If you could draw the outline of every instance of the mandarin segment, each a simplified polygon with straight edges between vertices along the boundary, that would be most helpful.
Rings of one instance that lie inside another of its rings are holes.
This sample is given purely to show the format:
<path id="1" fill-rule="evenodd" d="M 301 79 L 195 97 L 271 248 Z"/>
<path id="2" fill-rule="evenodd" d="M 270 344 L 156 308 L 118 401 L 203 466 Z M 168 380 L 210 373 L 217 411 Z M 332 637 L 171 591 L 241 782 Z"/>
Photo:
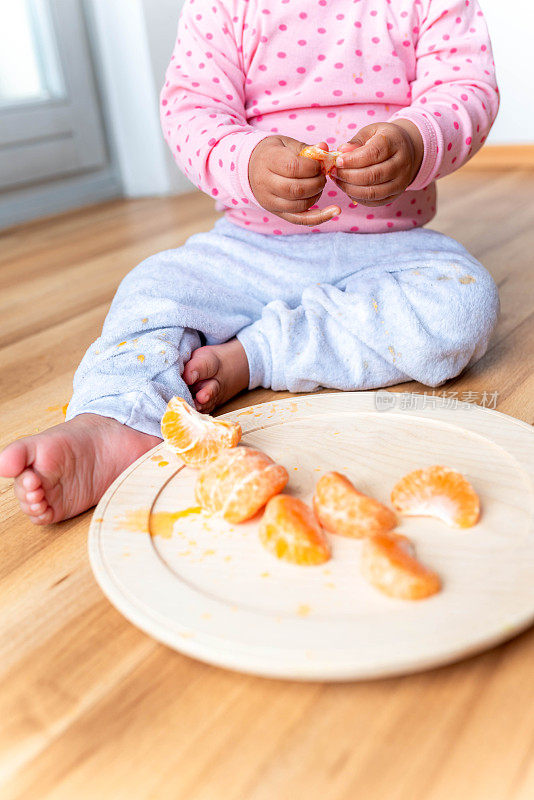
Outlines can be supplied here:
<path id="1" fill-rule="evenodd" d="M 403 514 L 411 516 L 427 516 L 434 517 L 453 527 L 466 528 L 474 526 L 479 521 L 480 511 L 480 502 L 475 490 L 462 474 L 454 470 L 441 466 L 433 466 L 428 468 L 416 470 L 403 477 L 393 489 L 391 497 L 394 507 Z"/>
<path id="2" fill-rule="evenodd" d="M 199 413 L 181 398 L 175 396 L 170 400 L 161 422 L 161 431 L 166 446 L 175 453 L 187 464 L 194 467 L 201 467 L 213 460 L 224 449 L 235 447 L 241 439 L 241 428 L 238 423 L 215 419 L 208 415 Z"/>
<path id="3" fill-rule="evenodd" d="M 347 537 L 358 538 L 389 531 L 396 526 L 397 520 L 394 512 L 376 500 L 358 491 L 346 477 L 336 472 L 329 472 L 322 476 L 316 486 L 313 501 L 314 510 L 320 523 L 327 531 Z"/>
<path id="4" fill-rule="evenodd" d="M 262 452 L 246 446 L 240 446 L 222 452 L 218 457 L 203 469 L 199 476 L 195 489 L 196 498 L 202 508 L 211 513 L 220 513 L 229 523 L 239 523 L 251 518 L 275 495 L 283 490 L 288 481 L 288 474 L 284 467 L 275 463 L 272 459 Z"/>
<path id="5" fill-rule="evenodd" d="M 266 506 L 264 515 L 261 521 L 259 530 L 260 540 L 264 547 L 278 558 L 297 565 L 306 566 L 316 565 L 324 563 L 331 558 L 330 546 L 311 508 L 297 498 L 284 494 L 279 494 L 271 499 Z"/>
<path id="6" fill-rule="evenodd" d="M 441 587 L 441 582 L 438 575 L 421 564 L 415 557 L 415 549 L 412 542 L 407 537 L 389 532 L 366 538 L 363 544 L 361 563 L 361 571 L 365 579 L 382 592 L 390 597 L 407 600 L 415 600 L 427 598 L 439 592 Z"/>

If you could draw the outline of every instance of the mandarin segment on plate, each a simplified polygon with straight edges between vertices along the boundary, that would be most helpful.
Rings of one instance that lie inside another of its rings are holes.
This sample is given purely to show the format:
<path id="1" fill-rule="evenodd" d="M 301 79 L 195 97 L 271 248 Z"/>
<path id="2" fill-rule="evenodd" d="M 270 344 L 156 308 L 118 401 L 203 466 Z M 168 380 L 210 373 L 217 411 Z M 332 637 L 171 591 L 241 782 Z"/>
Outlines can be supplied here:
<path id="1" fill-rule="evenodd" d="M 435 594 L 440 591 L 441 583 L 439 576 L 420 563 L 415 556 L 415 549 L 412 542 L 407 537 L 391 532 L 367 537 L 363 544 L 361 564 L 361 570 L 364 577 L 374 586 L 388 596 L 400 599 L 411 600 L 423 599 Z"/>
<path id="2" fill-rule="evenodd" d="M 333 533 L 352 538 L 360 538 L 377 533 L 387 532 L 396 526 L 397 520 L 394 512 L 376 500 L 358 491 L 346 477 L 336 472 L 329 472 L 322 476 L 316 486 L 313 501 L 314 510 L 321 525 L 327 530 Z"/>
<path id="3" fill-rule="evenodd" d="M 327 538 L 319 525 L 312 509 L 300 500 L 285 494 L 279 494 L 271 499 L 267 505 L 259 529 L 260 540 L 265 548 L 278 558 L 297 565 L 306 566 L 322 564 L 331 558 L 331 550 Z"/>
<path id="4" fill-rule="evenodd" d="M 199 413 L 180 397 L 173 397 L 169 402 L 161 422 L 161 431 L 166 446 L 175 453 L 187 464 L 194 467 L 201 467 L 213 460 L 223 449 L 235 447 L 241 439 L 241 428 L 238 423 L 215 419 L 208 415 Z"/>
<path id="5" fill-rule="evenodd" d="M 251 518 L 266 504 L 269 499 L 283 490 L 289 479 L 286 469 L 258 450 L 243 445 L 232 449 L 225 450 L 200 473 L 195 489 L 196 498 L 202 508 L 211 513 L 220 513 L 224 519 L 231 523 L 239 523 Z"/>
<path id="6" fill-rule="evenodd" d="M 327 175 L 329 175 L 331 171 L 336 165 L 336 160 L 338 156 L 342 155 L 342 153 L 338 151 L 326 151 L 315 145 L 305 146 L 299 153 L 300 156 L 320 161 L 323 172 Z"/>
<path id="7" fill-rule="evenodd" d="M 462 474 L 452 469 L 441 466 L 432 466 L 428 468 L 416 470 L 403 477 L 393 489 L 391 496 L 394 507 L 401 513 L 411 516 L 429 516 L 437 518 L 453 527 L 466 528 L 474 526 L 480 518 L 480 502 L 475 490 Z"/>

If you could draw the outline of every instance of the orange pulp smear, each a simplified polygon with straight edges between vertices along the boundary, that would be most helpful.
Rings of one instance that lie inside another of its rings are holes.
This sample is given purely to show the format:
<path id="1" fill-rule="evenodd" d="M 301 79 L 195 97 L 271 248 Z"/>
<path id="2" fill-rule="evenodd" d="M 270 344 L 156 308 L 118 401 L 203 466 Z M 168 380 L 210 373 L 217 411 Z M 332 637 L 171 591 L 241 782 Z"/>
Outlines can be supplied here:
<path id="1" fill-rule="evenodd" d="M 320 161 L 322 169 L 325 175 L 329 175 L 336 164 L 337 157 L 343 154 L 339 151 L 326 151 L 320 148 L 316 145 L 305 146 L 299 153 L 299 156 L 315 160 Z"/>

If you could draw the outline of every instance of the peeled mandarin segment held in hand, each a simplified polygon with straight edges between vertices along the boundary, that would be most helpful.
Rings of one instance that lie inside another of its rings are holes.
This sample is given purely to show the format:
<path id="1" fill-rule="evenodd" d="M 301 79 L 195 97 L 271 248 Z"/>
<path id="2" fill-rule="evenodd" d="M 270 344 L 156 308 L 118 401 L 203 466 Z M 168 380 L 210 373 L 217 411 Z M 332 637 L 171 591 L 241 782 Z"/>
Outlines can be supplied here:
<path id="1" fill-rule="evenodd" d="M 298 499 L 284 494 L 279 494 L 268 502 L 259 529 L 260 539 L 264 547 L 278 558 L 297 565 L 306 566 L 322 564 L 331 559 L 331 550 L 325 535 L 321 529 L 311 508 Z"/>
<path id="2" fill-rule="evenodd" d="M 175 453 L 188 465 L 195 467 L 201 467 L 213 460 L 223 449 L 235 447 L 241 439 L 241 426 L 237 423 L 218 420 L 208 415 L 199 413 L 179 397 L 174 397 L 170 400 L 161 422 L 161 431 L 166 446 Z"/>
<path id="3" fill-rule="evenodd" d="M 401 513 L 412 516 L 430 516 L 441 520 L 452 527 L 466 528 L 474 526 L 480 518 L 480 504 L 478 496 L 471 485 L 463 475 L 456 471 L 442 466 L 433 466 L 428 468 L 416 470 L 403 477 L 395 486 L 391 495 L 393 505 Z"/>
<path id="4" fill-rule="evenodd" d="M 441 583 L 439 576 L 421 564 L 415 557 L 415 549 L 409 538 L 390 532 L 366 538 L 363 544 L 361 566 L 361 570 L 365 579 L 382 592 L 391 597 L 399 599 L 412 600 L 424 599 L 440 591 Z"/>
<path id="5" fill-rule="evenodd" d="M 333 533 L 348 537 L 359 538 L 388 531 L 395 527 L 397 523 L 396 514 L 376 500 L 359 492 L 346 477 L 336 472 L 330 472 L 322 476 L 316 486 L 313 500 L 314 510 L 321 525 L 327 530 Z"/>
<path id="6" fill-rule="evenodd" d="M 221 513 L 224 519 L 231 523 L 239 523 L 251 518 L 275 495 L 282 491 L 289 479 L 287 471 L 262 452 L 245 446 L 240 446 L 223 452 L 202 471 L 197 481 L 195 492 L 197 501 L 204 510 L 213 513 Z"/>
<path id="7" fill-rule="evenodd" d="M 316 145 L 310 145 L 302 149 L 299 153 L 300 156 L 319 161 L 321 162 L 321 167 L 325 175 L 329 175 L 331 171 L 336 165 L 336 158 L 341 155 L 341 151 L 327 151 L 322 149 Z"/>

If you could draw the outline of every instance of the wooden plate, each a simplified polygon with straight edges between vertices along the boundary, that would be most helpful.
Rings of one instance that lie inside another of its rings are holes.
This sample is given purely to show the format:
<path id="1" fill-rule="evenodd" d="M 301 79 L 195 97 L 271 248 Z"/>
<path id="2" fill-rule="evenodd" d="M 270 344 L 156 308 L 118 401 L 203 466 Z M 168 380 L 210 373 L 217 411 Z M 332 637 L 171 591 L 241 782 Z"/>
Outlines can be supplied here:
<path id="1" fill-rule="evenodd" d="M 534 432 L 530 426 L 500 413 L 461 402 L 451 409 L 441 398 L 379 392 L 308 395 L 247 408 L 225 415 L 243 425 L 243 443 L 262 449 L 287 468 L 290 475 L 288 490 L 309 503 L 317 478 L 331 468 L 347 474 L 359 489 L 387 503 L 395 481 L 412 469 L 437 464 L 455 467 L 469 478 L 482 499 L 482 521 L 471 530 L 456 530 L 430 518 L 402 518 L 398 531 L 414 539 L 420 559 L 443 577 L 442 593 L 426 601 L 410 602 L 388 599 L 363 581 L 359 568 L 361 542 L 331 536 L 333 559 L 321 567 L 297 567 L 278 561 L 262 548 L 257 536 L 258 520 L 236 526 L 195 513 L 194 486 L 197 474 L 160 446 L 142 457 L 115 481 L 98 505 L 90 528 L 89 549 L 94 574 L 107 597 L 131 622 L 170 647 L 210 663 L 261 675 L 294 679 L 343 680 L 401 674 L 455 661 L 514 636 L 534 621 Z"/>

